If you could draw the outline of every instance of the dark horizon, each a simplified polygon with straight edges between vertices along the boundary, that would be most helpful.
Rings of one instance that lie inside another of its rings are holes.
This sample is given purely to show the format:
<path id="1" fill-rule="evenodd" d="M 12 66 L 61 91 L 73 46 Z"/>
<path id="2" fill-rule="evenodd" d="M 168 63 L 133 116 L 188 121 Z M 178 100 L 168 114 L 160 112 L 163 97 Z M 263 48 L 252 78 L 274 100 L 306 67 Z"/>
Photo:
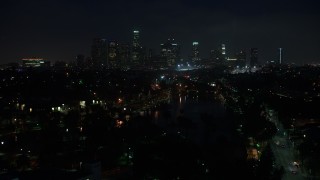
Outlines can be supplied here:
<path id="1" fill-rule="evenodd" d="M 302 2 L 297 0 L 292 1 L 286 0 L 279 2 L 274 0 L 259 2 L 248 0 L 240 2 L 231 0 L 225 2 L 204 0 L 196 1 L 171 1 L 167 0 L 161 1 L 155 0 L 151 1 L 141 0 L 133 1 L 123 0 L 115 2 L 91 1 L 82 0 L 76 1 L 72 0 L 67 2 L 59 0 L 55 1 L 51 0 L 43 2 L 34 0 L 24 1 L 17 0 L 2 3 L 0 10 L 2 25 L 0 32 L 0 50 L 1 56 L 0 63 L 18 62 L 24 57 L 41 57 L 54 62 L 58 60 L 67 61 L 74 60 L 77 54 L 83 54 L 90 57 L 90 50 L 93 38 L 103 37 L 109 40 L 114 40 L 131 44 L 132 40 L 132 30 L 139 29 L 142 46 L 153 49 L 159 55 L 160 44 L 165 42 L 167 38 L 173 37 L 181 46 L 181 56 L 185 59 L 190 55 L 193 41 L 199 42 L 200 56 L 208 59 L 210 51 L 222 43 L 226 44 L 227 55 L 232 56 L 240 50 L 255 47 L 259 49 L 259 59 L 261 63 L 272 60 L 276 60 L 278 56 L 277 48 L 283 48 L 284 56 L 284 63 L 290 62 L 299 64 L 320 62 L 319 54 L 320 50 L 318 43 L 320 39 L 318 19 L 320 14 L 317 10 L 317 2 L 312 0 Z"/>

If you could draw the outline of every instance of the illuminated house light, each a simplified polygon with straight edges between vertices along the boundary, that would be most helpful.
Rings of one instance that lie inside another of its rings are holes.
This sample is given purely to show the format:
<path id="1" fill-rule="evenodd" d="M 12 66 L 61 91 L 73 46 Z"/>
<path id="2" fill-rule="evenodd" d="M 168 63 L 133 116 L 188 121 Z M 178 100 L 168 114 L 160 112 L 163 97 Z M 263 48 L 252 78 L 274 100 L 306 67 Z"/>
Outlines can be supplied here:
<path id="1" fill-rule="evenodd" d="M 86 107 L 85 102 L 86 101 L 80 101 L 80 103 L 79 103 L 81 108 L 85 108 Z"/>
<path id="2" fill-rule="evenodd" d="M 122 127 L 123 123 L 123 121 L 119 120 L 117 120 L 116 123 L 116 127 L 118 128 Z"/>
<path id="3" fill-rule="evenodd" d="M 25 104 L 22 104 L 21 107 L 21 111 L 23 111 L 25 107 Z"/>

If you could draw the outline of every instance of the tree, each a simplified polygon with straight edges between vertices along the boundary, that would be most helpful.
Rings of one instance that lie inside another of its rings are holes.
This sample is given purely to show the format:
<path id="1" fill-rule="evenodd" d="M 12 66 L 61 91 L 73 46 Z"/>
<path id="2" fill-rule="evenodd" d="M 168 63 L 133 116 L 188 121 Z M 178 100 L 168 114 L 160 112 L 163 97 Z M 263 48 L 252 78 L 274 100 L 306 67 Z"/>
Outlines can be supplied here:
<path id="1" fill-rule="evenodd" d="M 274 155 L 270 146 L 271 145 L 267 145 L 263 151 L 262 152 L 262 156 L 261 154 L 260 161 L 258 171 L 258 175 L 259 179 L 270 179 L 271 175 L 271 174 L 273 171 Z"/>

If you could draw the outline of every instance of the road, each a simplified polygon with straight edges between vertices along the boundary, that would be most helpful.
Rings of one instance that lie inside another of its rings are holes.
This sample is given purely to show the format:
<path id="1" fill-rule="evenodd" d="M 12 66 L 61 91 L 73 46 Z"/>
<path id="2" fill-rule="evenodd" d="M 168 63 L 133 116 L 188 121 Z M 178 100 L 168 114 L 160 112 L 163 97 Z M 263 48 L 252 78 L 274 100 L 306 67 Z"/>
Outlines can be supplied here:
<path id="1" fill-rule="evenodd" d="M 270 121 L 271 121 L 275 123 L 278 129 L 277 133 L 274 137 L 271 144 L 271 147 L 273 151 L 275 158 L 276 164 L 278 167 L 283 166 L 285 171 L 285 172 L 282 179 L 285 180 L 303 180 L 307 178 L 302 173 L 300 168 L 297 168 L 297 173 L 292 173 L 289 167 L 293 167 L 291 164 L 298 159 L 294 159 L 294 148 L 292 143 L 288 138 L 287 134 L 282 125 L 279 121 L 276 112 L 275 114 L 272 110 L 268 110 L 269 117 Z"/>

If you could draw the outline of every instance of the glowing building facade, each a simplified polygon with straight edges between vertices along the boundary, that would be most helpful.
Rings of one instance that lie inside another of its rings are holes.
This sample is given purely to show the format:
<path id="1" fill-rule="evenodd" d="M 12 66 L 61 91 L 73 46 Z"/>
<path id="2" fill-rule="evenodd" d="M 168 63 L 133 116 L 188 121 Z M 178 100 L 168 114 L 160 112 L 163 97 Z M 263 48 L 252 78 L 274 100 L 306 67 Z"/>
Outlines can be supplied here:
<path id="1" fill-rule="evenodd" d="M 143 57 L 142 48 L 140 44 L 140 32 L 138 30 L 134 30 L 133 33 L 133 37 L 131 53 L 131 65 L 134 66 L 141 66 L 143 63 Z"/>
<path id="2" fill-rule="evenodd" d="M 192 61 L 195 62 L 199 61 L 200 60 L 199 53 L 199 43 L 197 42 L 193 42 L 192 47 Z"/>
<path id="3" fill-rule="evenodd" d="M 48 67 L 50 66 L 50 62 L 45 60 L 41 58 L 23 58 L 22 61 L 22 66 L 25 67 L 34 67 L 32 68 L 41 67 Z"/>

